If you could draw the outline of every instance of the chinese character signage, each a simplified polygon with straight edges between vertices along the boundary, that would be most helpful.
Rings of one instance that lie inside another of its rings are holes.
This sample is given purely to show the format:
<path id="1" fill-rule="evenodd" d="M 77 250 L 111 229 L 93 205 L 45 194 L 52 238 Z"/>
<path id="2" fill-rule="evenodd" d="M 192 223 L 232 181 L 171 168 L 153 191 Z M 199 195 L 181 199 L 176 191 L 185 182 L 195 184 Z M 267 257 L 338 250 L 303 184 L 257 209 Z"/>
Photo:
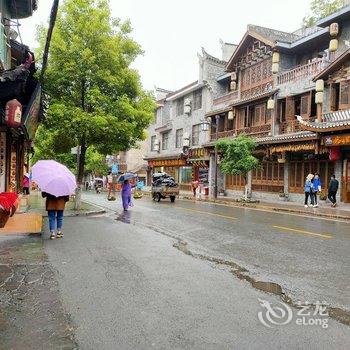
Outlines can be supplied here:
<path id="1" fill-rule="evenodd" d="M 342 134 L 340 135 L 333 135 L 325 136 L 322 141 L 322 143 L 326 146 L 333 146 L 350 145 L 350 134 Z"/>
<path id="2" fill-rule="evenodd" d="M 39 124 L 39 115 L 41 100 L 41 95 L 42 89 L 40 84 L 38 83 L 36 88 L 33 94 L 29 104 L 26 109 L 25 113 L 23 117 L 23 123 L 26 129 L 28 134 L 29 140 L 33 140 L 35 136 L 35 134 Z"/>

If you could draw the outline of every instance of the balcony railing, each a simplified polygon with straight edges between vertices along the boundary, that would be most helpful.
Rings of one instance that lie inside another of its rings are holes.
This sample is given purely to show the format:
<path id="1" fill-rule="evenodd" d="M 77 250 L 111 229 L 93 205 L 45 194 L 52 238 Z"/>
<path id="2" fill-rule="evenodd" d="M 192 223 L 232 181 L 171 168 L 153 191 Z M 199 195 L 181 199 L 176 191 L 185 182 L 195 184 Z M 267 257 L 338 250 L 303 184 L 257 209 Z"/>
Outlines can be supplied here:
<path id="1" fill-rule="evenodd" d="M 216 133 L 211 134 L 210 140 L 212 141 L 216 141 L 216 140 L 227 137 L 232 137 L 236 135 L 236 131 L 234 130 L 230 130 L 228 131 L 218 132 L 217 136 Z"/>
<path id="2" fill-rule="evenodd" d="M 317 74 L 326 67 L 329 63 L 328 61 L 322 58 L 306 64 L 295 68 L 294 69 L 283 72 L 277 76 L 277 84 L 280 85 L 312 77 Z"/>
<path id="3" fill-rule="evenodd" d="M 258 137 L 267 136 L 271 131 L 271 124 L 264 124 L 266 125 L 262 125 L 247 127 L 236 130 L 238 135 L 243 133 L 248 135 L 251 136 L 260 136 Z"/>
<path id="4" fill-rule="evenodd" d="M 300 123 L 296 120 L 294 120 L 292 121 L 284 122 L 280 124 L 279 129 L 280 134 L 286 134 L 293 133 L 297 132 L 302 131 Z"/>
<path id="5" fill-rule="evenodd" d="M 225 95 L 219 97 L 213 100 L 213 105 L 228 104 L 233 102 L 237 100 L 238 100 L 239 96 L 238 90 L 236 90 L 230 92 Z"/>
<path id="6" fill-rule="evenodd" d="M 244 133 L 250 136 L 256 137 L 255 136 L 259 137 L 268 136 L 268 135 L 271 131 L 271 124 L 266 124 L 264 125 L 254 126 L 242 128 L 236 130 L 232 130 L 220 132 L 216 135 L 216 133 L 212 133 L 210 139 L 211 141 L 215 141 L 219 139 L 229 137 L 233 137 Z"/>

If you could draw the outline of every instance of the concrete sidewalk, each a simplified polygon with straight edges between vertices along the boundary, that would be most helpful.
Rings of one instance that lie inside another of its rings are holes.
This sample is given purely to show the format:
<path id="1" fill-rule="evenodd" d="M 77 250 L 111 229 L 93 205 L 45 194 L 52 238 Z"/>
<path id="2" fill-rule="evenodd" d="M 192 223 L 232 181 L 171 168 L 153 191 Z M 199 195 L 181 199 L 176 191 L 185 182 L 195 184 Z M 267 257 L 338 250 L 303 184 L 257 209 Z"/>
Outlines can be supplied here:
<path id="1" fill-rule="evenodd" d="M 33 192 L 30 196 L 21 196 L 21 205 L 13 217 L 10 217 L 4 228 L 0 228 L 0 235 L 29 234 L 37 234 L 42 232 L 43 222 L 43 217 L 47 217 L 47 212 L 45 209 L 45 199 L 41 197 L 41 193 L 37 192 Z M 82 208 L 79 210 L 74 210 L 74 201 L 69 201 L 66 206 L 64 216 L 68 217 L 85 216 L 101 214 L 106 211 L 89 203 L 82 202 Z"/>
<path id="2" fill-rule="evenodd" d="M 71 199 L 66 205 L 64 216 L 67 217 L 95 215 L 104 213 L 105 211 L 100 208 L 88 203 L 82 201 L 81 210 L 74 210 L 74 203 Z M 29 197 L 29 206 L 27 211 L 33 213 L 40 213 L 43 217 L 47 217 L 47 212 L 45 209 L 45 198 L 42 198 L 40 192 L 33 192 Z"/>
<path id="3" fill-rule="evenodd" d="M 220 196 L 216 199 L 204 195 L 193 197 L 192 193 L 188 191 L 180 191 L 180 195 L 179 198 L 187 200 L 214 203 L 225 205 L 234 206 L 254 208 L 273 211 L 302 214 L 312 216 L 324 217 L 337 219 L 350 220 L 350 204 L 340 203 L 339 202 L 337 208 L 332 208 L 330 203 L 327 201 L 319 200 L 319 207 L 315 208 L 311 207 L 305 208 L 303 203 L 288 201 L 284 201 L 276 199 L 276 201 L 255 201 L 249 202 L 242 201 L 242 197 Z M 142 192 L 145 194 L 151 195 L 150 187 Z"/>

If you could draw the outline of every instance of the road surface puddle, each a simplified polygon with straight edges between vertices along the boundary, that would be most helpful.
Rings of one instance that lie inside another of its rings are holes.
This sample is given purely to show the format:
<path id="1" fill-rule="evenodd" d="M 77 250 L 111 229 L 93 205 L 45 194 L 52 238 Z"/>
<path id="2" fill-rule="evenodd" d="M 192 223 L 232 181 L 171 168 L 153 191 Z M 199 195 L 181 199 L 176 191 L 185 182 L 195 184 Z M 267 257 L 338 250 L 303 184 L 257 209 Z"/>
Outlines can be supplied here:
<path id="1" fill-rule="evenodd" d="M 277 295 L 282 295 L 283 293 L 282 288 L 279 284 L 271 282 L 257 281 L 252 281 L 251 283 L 254 288 L 259 290 Z"/>
<path id="2" fill-rule="evenodd" d="M 117 216 L 115 220 L 118 221 L 129 224 L 131 223 L 131 213 L 129 211 L 125 211 L 121 213 Z"/>
<path id="3" fill-rule="evenodd" d="M 229 267 L 232 274 L 239 279 L 250 283 L 252 287 L 263 292 L 273 294 L 280 297 L 281 300 L 293 307 L 299 308 L 299 301 L 291 299 L 283 289 L 281 285 L 273 282 L 257 280 L 250 276 L 248 270 L 231 261 L 224 260 L 219 258 L 204 255 L 193 252 L 188 248 L 188 243 L 180 239 L 172 245 L 178 250 L 187 255 L 214 263 L 218 265 Z M 350 326 L 350 312 L 340 308 L 326 307 L 330 317 L 343 324 Z M 310 304 L 310 308 L 316 308 L 316 304 Z"/>

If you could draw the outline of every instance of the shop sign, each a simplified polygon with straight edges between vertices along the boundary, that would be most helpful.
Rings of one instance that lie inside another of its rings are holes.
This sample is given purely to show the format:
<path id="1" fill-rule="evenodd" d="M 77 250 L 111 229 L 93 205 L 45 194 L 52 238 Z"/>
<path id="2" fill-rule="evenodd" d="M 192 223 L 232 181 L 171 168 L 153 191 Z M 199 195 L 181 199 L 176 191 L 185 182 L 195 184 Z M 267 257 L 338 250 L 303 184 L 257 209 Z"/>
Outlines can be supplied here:
<path id="1" fill-rule="evenodd" d="M 0 175 L 3 175 L 5 172 L 6 153 L 6 134 L 5 132 L 1 132 L 0 135 Z"/>
<path id="2" fill-rule="evenodd" d="M 350 145 L 350 134 L 345 134 L 343 135 L 337 135 L 325 136 L 322 141 L 322 143 L 326 146 L 333 146 Z"/>
<path id="3" fill-rule="evenodd" d="M 202 148 L 198 148 L 196 149 L 190 149 L 188 154 L 189 158 L 202 158 L 209 157 L 208 151 L 206 149 Z"/>
<path id="4" fill-rule="evenodd" d="M 40 84 L 38 83 L 36 88 L 32 96 L 29 104 L 27 108 L 23 117 L 23 123 L 27 131 L 29 139 L 32 140 L 34 139 L 36 131 L 38 127 L 39 123 L 39 114 L 41 101 L 41 97 L 42 89 Z"/>
<path id="5" fill-rule="evenodd" d="M 171 160 L 159 160 L 149 161 L 148 163 L 149 167 L 154 167 L 171 166 L 182 166 L 186 165 L 186 161 L 183 159 L 173 159 Z"/>

